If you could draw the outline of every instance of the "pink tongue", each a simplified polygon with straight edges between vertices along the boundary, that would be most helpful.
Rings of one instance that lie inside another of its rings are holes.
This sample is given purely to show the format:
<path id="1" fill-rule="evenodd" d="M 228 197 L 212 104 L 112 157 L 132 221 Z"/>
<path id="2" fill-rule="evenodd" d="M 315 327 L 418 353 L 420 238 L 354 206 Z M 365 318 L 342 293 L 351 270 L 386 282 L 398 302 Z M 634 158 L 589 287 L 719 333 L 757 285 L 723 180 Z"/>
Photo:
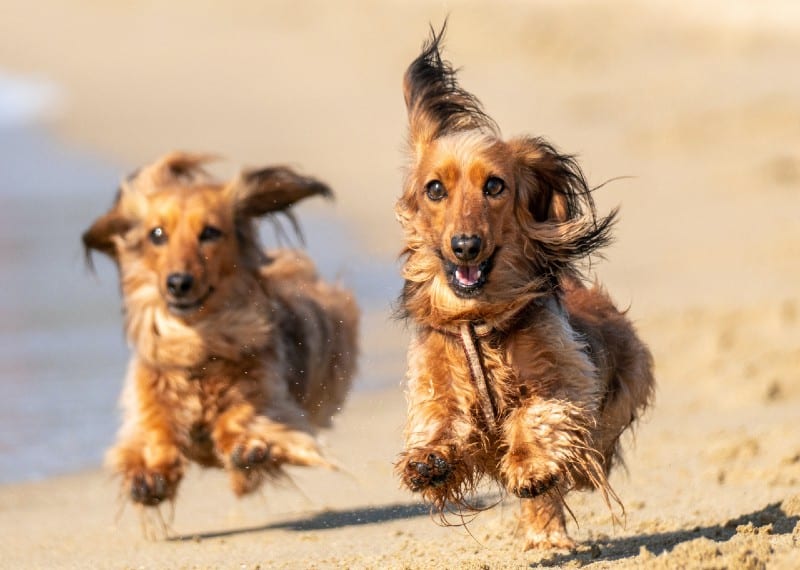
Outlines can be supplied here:
<path id="1" fill-rule="evenodd" d="M 479 270 L 477 266 L 458 266 L 456 272 L 456 276 L 458 280 L 462 283 L 466 285 L 471 285 L 477 282 L 479 275 Z"/>

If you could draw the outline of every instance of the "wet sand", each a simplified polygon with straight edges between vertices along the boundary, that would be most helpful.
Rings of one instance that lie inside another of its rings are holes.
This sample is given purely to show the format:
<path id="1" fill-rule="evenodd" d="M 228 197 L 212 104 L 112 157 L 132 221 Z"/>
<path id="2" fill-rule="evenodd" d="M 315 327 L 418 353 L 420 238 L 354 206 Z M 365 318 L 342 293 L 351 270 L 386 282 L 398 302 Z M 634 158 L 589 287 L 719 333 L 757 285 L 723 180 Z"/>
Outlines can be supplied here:
<path id="1" fill-rule="evenodd" d="M 64 86 L 69 99 L 50 127 L 66 140 L 104 154 L 117 163 L 137 165 L 171 148 L 215 151 L 251 165 L 288 162 L 329 181 L 339 195 L 333 214 L 351 228 L 366 257 L 392 260 L 401 244 L 391 207 L 400 189 L 405 121 L 399 79 L 424 38 L 428 25 L 451 13 L 447 55 L 462 70 L 462 85 L 476 93 L 507 135 L 526 133 L 547 136 L 563 150 L 578 153 L 592 184 L 625 175 L 596 193 L 600 210 L 622 205 L 616 243 L 593 269 L 632 316 L 655 354 L 659 386 L 656 404 L 626 443 L 627 468 L 611 478 L 627 509 L 623 525 L 615 525 L 600 499 L 588 493 L 567 498 L 578 522 L 569 527 L 581 544 L 575 552 L 522 553 L 515 532 L 516 505 L 509 499 L 461 527 L 438 527 L 411 495 L 399 489 L 390 466 L 401 446 L 404 330 L 388 318 L 391 292 L 386 292 L 386 308 L 369 310 L 361 376 L 397 377 L 396 387 L 356 394 L 326 441 L 349 474 L 296 471 L 291 484 L 268 488 L 259 496 L 237 502 L 229 493 L 222 473 L 192 471 L 182 487 L 169 530 L 173 540 L 145 540 L 136 510 L 128 506 L 119 517 L 115 482 L 99 471 L 0 487 L 0 565 L 5 567 L 214 568 L 519 568 L 534 565 L 603 568 L 673 567 L 792 568 L 800 567 L 800 292 L 800 223 L 800 76 L 792 72 L 800 55 L 800 18 L 791 3 L 775 1 L 752 8 L 705 1 L 684 9 L 655 0 L 648 2 L 447 3 L 237 3 L 236 8 L 208 7 L 200 11 L 187 2 L 147 6 L 82 2 L 10 7 L 0 23 L 0 59 L 12 70 L 42 73 Z M 485 500 L 497 500 L 490 487 Z"/>

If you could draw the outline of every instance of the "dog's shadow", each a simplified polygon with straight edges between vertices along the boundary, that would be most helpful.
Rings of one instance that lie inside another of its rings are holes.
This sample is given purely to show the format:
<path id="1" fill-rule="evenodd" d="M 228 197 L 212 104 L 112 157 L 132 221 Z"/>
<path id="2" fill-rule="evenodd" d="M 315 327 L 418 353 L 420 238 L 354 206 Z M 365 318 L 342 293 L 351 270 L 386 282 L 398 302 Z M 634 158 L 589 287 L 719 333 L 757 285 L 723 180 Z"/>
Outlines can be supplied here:
<path id="1" fill-rule="evenodd" d="M 737 527 L 750 523 L 757 528 L 772 523 L 771 535 L 792 533 L 800 518 L 796 515 L 789 515 L 782 510 L 780 503 L 773 503 L 761 509 L 719 524 L 661 533 L 643 534 L 616 539 L 595 540 L 583 544 L 590 548 L 565 554 L 558 554 L 544 557 L 530 567 L 560 567 L 577 563 L 581 565 L 602 561 L 613 561 L 636 557 L 643 546 L 656 555 L 671 551 L 680 544 L 700 538 L 706 538 L 718 543 L 723 543 L 732 539 L 737 533 Z"/>
<path id="2" fill-rule="evenodd" d="M 171 536 L 166 540 L 173 541 L 193 541 L 205 539 L 219 538 L 274 530 L 309 531 L 331 529 L 353 526 L 358 526 L 412 518 L 430 515 L 430 507 L 420 503 L 408 503 L 334 511 L 330 510 L 317 513 L 307 518 L 276 522 L 263 525 L 218 531 Z"/>
<path id="3" fill-rule="evenodd" d="M 397 503 L 383 506 L 359 508 L 335 511 L 327 510 L 303 518 L 235 529 L 168 536 L 167 541 L 193 541 L 233 536 L 275 530 L 306 531 L 324 530 L 380 523 L 432 515 L 430 505 L 419 503 Z M 500 497 L 490 493 L 477 496 L 472 504 L 479 511 L 497 504 Z M 470 519 L 468 514 L 465 519 L 461 513 L 448 511 L 448 515 L 467 523 Z"/>
<path id="4" fill-rule="evenodd" d="M 590 548 L 572 552 L 547 555 L 534 563 L 530 567 L 559 567 L 577 563 L 581 565 L 603 561 L 615 561 L 638 556 L 643 546 L 656 555 L 671 551 L 680 544 L 700 538 L 707 538 L 721 544 L 730 540 L 737 534 L 737 527 L 751 523 L 755 527 L 772 524 L 772 534 L 790 534 L 800 520 L 800 516 L 786 514 L 779 503 L 772 503 L 764 508 L 719 524 L 661 533 L 642 534 L 614 539 L 595 540 L 582 544 Z M 421 503 L 398 503 L 376 507 L 368 507 L 336 511 L 330 510 L 319 512 L 308 517 L 228 530 L 186 534 L 168 537 L 167 541 L 180 542 L 219 538 L 276 530 L 287 530 L 300 532 L 333 529 L 430 516 L 430 507 Z"/>

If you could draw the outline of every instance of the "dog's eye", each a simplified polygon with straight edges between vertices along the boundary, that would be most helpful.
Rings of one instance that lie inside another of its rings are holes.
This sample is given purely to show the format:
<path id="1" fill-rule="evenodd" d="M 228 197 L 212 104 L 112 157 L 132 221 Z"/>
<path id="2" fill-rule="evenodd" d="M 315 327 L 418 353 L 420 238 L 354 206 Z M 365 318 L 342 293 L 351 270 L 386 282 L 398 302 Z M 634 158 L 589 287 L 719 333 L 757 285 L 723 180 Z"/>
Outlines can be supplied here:
<path id="1" fill-rule="evenodd" d="M 204 227 L 199 236 L 199 239 L 201 242 L 218 240 L 222 235 L 222 231 L 214 226 L 208 225 Z"/>
<path id="2" fill-rule="evenodd" d="M 503 192 L 505 188 L 505 184 L 503 180 L 499 178 L 495 177 L 489 177 L 486 181 L 484 187 L 484 194 L 491 196 L 496 196 Z"/>
<path id="3" fill-rule="evenodd" d="M 148 237 L 151 242 L 155 245 L 163 245 L 167 240 L 167 235 L 162 227 L 154 227 L 150 232 Z"/>
<path id="4" fill-rule="evenodd" d="M 438 201 L 442 199 L 446 196 L 446 192 L 444 187 L 442 183 L 438 180 L 434 180 L 427 183 L 425 187 L 426 189 L 426 194 L 430 200 L 434 201 Z"/>

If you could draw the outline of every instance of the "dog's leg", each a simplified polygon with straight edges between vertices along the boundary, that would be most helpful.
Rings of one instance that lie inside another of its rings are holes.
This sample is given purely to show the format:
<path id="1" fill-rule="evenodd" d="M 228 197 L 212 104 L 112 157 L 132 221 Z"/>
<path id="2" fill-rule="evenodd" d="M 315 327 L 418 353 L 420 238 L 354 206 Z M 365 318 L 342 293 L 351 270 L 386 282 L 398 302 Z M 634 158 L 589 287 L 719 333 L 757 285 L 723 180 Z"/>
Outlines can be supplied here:
<path id="1" fill-rule="evenodd" d="M 231 475 L 231 487 L 238 496 L 257 489 L 266 477 L 279 475 L 281 465 L 335 467 L 323 457 L 316 440 L 296 406 L 285 406 L 279 411 L 260 416 L 251 404 L 243 402 L 230 408 L 217 418 L 212 435 L 216 447 Z"/>
<path id="2" fill-rule="evenodd" d="M 502 424 L 506 450 L 500 462 L 500 472 L 508 491 L 526 499 L 544 494 L 558 483 L 572 483 L 576 474 L 586 477 L 596 489 L 606 485 L 601 454 L 594 449 L 590 430 L 586 424 L 594 416 L 577 405 L 565 401 L 534 398 L 510 414 Z"/>
<path id="3" fill-rule="evenodd" d="M 409 376 L 407 396 L 408 408 L 404 449 L 394 467 L 403 484 L 412 491 L 421 493 L 422 497 L 440 510 L 448 503 L 463 503 L 464 494 L 473 486 L 477 475 L 476 468 L 476 436 L 471 404 L 468 400 L 471 392 L 467 390 L 453 390 L 449 377 L 450 369 L 447 363 L 428 354 L 430 346 L 424 346 L 413 340 L 410 349 Z M 440 368 L 429 366 L 432 361 L 441 363 Z"/>
<path id="4" fill-rule="evenodd" d="M 537 549 L 574 549 L 575 543 L 567 534 L 563 507 L 560 496 L 555 496 L 552 492 L 537 497 L 521 500 L 520 524 L 524 533 L 526 550 Z"/>
<path id="5" fill-rule="evenodd" d="M 406 433 L 406 443 L 405 448 L 396 464 L 396 468 L 404 485 L 412 491 L 421 493 L 424 499 L 441 508 L 448 501 L 453 502 L 463 494 L 462 484 L 471 479 L 472 470 L 465 454 L 468 447 L 468 438 L 465 433 L 471 429 L 467 418 L 446 417 L 442 414 L 449 406 L 439 401 L 429 401 L 424 403 L 411 404 Z"/>
<path id="6" fill-rule="evenodd" d="M 564 403 L 537 399 L 509 413 L 502 426 L 506 450 L 501 460 L 500 471 L 509 492 L 525 498 L 537 496 L 546 492 L 556 484 L 566 468 L 565 462 L 569 456 L 569 446 L 581 443 L 581 439 L 574 441 L 582 433 L 580 429 L 571 433 L 566 432 L 568 417 Z"/>
<path id="7" fill-rule="evenodd" d="M 119 440 L 106 456 L 106 463 L 123 478 L 123 493 L 129 495 L 134 502 L 149 506 L 155 506 L 166 500 L 174 499 L 185 468 L 185 460 L 178 448 L 167 416 L 151 388 L 156 374 L 140 365 L 133 365 L 127 382 L 123 400 L 126 416 L 120 434 Z"/>
<path id="8" fill-rule="evenodd" d="M 177 448 L 173 444 L 150 432 L 145 432 L 116 444 L 107 454 L 107 463 L 123 477 L 123 493 L 129 495 L 134 502 L 149 506 L 155 506 L 166 500 L 174 500 L 178 485 L 184 474 L 185 463 Z"/>
<path id="9" fill-rule="evenodd" d="M 565 530 L 562 509 L 556 487 L 565 492 L 575 483 L 576 476 L 587 480 L 594 488 L 606 488 L 607 484 L 602 466 L 601 455 L 593 449 L 590 430 L 585 424 L 591 413 L 574 404 L 561 400 L 533 398 L 510 414 L 503 424 L 506 451 L 500 461 L 500 475 L 507 489 L 523 499 L 523 522 L 529 548 L 567 547 L 572 544 Z"/>

